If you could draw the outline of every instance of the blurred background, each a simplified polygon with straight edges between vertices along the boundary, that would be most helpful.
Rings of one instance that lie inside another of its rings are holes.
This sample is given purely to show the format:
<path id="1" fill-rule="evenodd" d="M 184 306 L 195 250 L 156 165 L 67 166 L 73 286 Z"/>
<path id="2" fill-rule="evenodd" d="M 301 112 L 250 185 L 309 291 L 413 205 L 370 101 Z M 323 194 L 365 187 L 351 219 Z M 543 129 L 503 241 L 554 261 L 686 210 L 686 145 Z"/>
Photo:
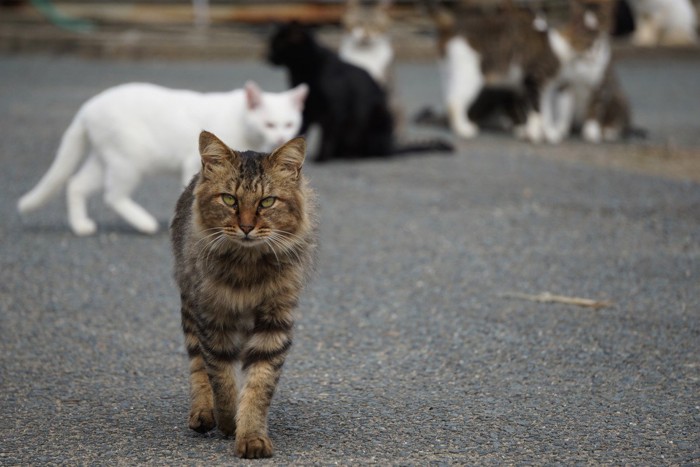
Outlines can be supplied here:
<path id="1" fill-rule="evenodd" d="M 271 23 L 295 20 L 324 26 L 320 32 L 330 47 L 338 44 L 341 31 L 338 27 L 346 5 L 345 0 L 195 0 L 191 2 L 174 0 L 133 1 L 83 0 L 0 0 L 0 52 L 14 53 L 44 51 L 78 54 L 91 57 L 101 56 L 139 58 L 155 57 L 166 58 L 206 58 L 261 57 L 265 42 L 256 39 L 268 31 Z M 391 33 L 397 59 L 424 59 L 437 57 L 434 42 L 434 27 L 421 1 L 409 0 L 394 0 L 391 5 L 392 28 Z M 644 54 L 659 49 L 676 52 L 697 53 L 697 44 L 663 44 L 664 40 L 635 39 L 633 13 L 628 0 L 614 0 L 619 14 L 614 32 L 617 52 L 632 53 L 643 47 Z M 517 4 L 545 10 L 551 22 L 565 17 L 569 6 L 567 0 L 514 0 Z M 500 2 L 493 0 L 467 0 L 476 12 L 486 12 Z M 700 0 L 687 0 L 697 12 Z M 650 0 L 630 0 L 643 6 Z M 441 2 L 447 6 L 455 1 Z"/>

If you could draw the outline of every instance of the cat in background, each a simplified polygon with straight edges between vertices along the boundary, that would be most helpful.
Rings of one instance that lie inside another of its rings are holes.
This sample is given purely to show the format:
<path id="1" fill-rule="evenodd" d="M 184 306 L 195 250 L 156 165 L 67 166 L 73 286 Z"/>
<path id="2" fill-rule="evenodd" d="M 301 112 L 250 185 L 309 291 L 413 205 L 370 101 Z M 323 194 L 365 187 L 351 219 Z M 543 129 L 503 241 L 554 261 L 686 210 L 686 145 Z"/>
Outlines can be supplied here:
<path id="1" fill-rule="evenodd" d="M 541 93 L 541 107 L 544 137 L 548 142 L 557 143 L 566 138 L 572 131 L 580 130 L 583 138 L 589 142 L 615 141 L 632 134 L 629 104 L 615 75 L 610 42 L 610 33 L 613 23 L 613 3 L 605 0 L 572 0 L 570 4 L 569 19 L 561 26 L 548 29 L 549 42 L 560 64 L 557 74 L 547 81 Z"/>
<path id="2" fill-rule="evenodd" d="M 343 60 L 366 70 L 382 86 L 387 87 L 390 82 L 391 68 L 394 57 L 394 52 L 389 35 L 389 28 L 392 22 L 388 12 L 391 5 L 391 0 L 380 0 L 373 6 L 365 5 L 359 0 L 348 0 L 345 11 L 341 19 L 343 30 L 339 51 L 339 56 Z"/>
<path id="3" fill-rule="evenodd" d="M 518 113 L 526 115 L 524 126 L 517 126 L 517 113 L 513 114 L 516 134 L 535 142 L 559 143 L 574 129 L 580 129 L 585 140 L 594 142 L 616 140 L 631 133 L 629 106 L 616 78 L 611 63 L 610 30 L 612 18 L 612 3 L 605 0 L 571 0 L 568 19 L 561 25 L 551 28 L 542 13 L 515 6 L 511 0 L 491 7 L 491 11 L 485 14 L 467 6 L 457 5 L 454 11 L 431 6 L 438 31 L 438 44 L 443 60 L 448 121 L 454 132 L 465 138 L 476 136 L 477 129 L 468 112 L 486 88 L 508 88 L 516 97 L 513 103 L 522 108 Z"/>
<path id="4" fill-rule="evenodd" d="M 268 58 L 272 64 L 287 67 L 289 80 L 292 86 L 308 85 L 309 93 L 303 113 L 302 133 L 306 133 L 311 125 L 318 124 L 321 129 L 320 149 L 315 157 L 315 161 L 327 161 L 340 158 L 364 158 L 418 152 L 453 151 L 452 144 L 439 140 L 427 141 L 398 145 L 395 140 L 394 118 L 388 104 L 386 92 L 364 69 L 342 61 L 336 53 L 318 43 L 309 29 L 296 21 L 278 27 L 270 40 Z"/>
<path id="5" fill-rule="evenodd" d="M 179 172 L 183 184 L 187 184 L 200 166 L 196 142 L 197 135 L 203 127 L 216 131 L 227 143 L 240 148 L 267 151 L 296 136 L 302 124 L 302 112 L 308 89 L 305 84 L 281 93 L 263 92 L 254 82 L 248 81 L 243 88 L 228 92 L 210 93 L 171 89 L 147 83 L 130 83 L 107 89 L 84 103 L 65 132 L 52 165 L 36 186 L 18 201 L 19 213 L 27 213 L 50 201 L 66 184 L 68 217 L 72 231 L 79 236 L 95 234 L 96 224 L 87 214 L 88 196 L 104 189 L 104 201 L 140 233 L 153 234 L 158 230 L 158 221 L 132 198 L 132 194 L 146 174 L 165 171 Z"/>
<path id="6" fill-rule="evenodd" d="M 516 106 L 508 111 L 517 120 L 514 128 L 516 135 L 525 135 L 535 141 L 541 140 L 541 120 L 539 112 L 540 92 L 546 82 L 557 73 L 559 62 L 549 46 L 546 28 L 542 26 L 535 12 L 508 1 L 475 7 L 466 2 L 457 3 L 450 9 L 441 6 L 432 0 L 426 3 L 437 29 L 437 43 L 442 73 L 444 98 L 449 126 L 457 136 L 468 139 L 478 135 L 478 125 L 470 118 L 469 111 L 485 90 L 494 89 L 503 95 L 511 95 Z"/>
<path id="7" fill-rule="evenodd" d="M 295 138 L 268 154 L 251 151 L 236 152 L 211 133 L 204 131 L 200 136 L 201 172 L 191 181 L 178 200 L 170 230 L 175 262 L 175 277 L 180 290 L 182 327 L 190 363 L 190 406 L 188 426 L 202 434 L 217 427 L 226 436 L 235 436 L 235 454 L 244 458 L 270 457 L 274 451 L 268 433 L 268 411 L 288 352 L 292 344 L 293 315 L 303 286 L 311 272 L 316 242 L 315 196 L 301 172 L 306 150 L 303 138 Z"/>
<path id="8" fill-rule="evenodd" d="M 633 44 L 641 46 L 648 46 L 663 45 L 667 46 L 690 45 L 696 44 L 698 39 L 697 34 L 698 20 L 696 11 L 690 0 L 628 0 L 630 7 L 634 14 L 635 28 L 632 38 Z"/>

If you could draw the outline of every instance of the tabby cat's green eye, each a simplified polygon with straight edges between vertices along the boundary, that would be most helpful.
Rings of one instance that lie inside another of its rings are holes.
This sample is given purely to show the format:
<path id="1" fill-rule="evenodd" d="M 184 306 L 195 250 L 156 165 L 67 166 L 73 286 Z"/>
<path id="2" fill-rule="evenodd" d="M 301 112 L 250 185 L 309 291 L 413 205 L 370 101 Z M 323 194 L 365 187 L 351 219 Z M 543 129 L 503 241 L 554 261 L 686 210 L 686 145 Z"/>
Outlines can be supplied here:
<path id="1" fill-rule="evenodd" d="M 237 204 L 236 199 L 233 195 L 227 194 L 222 194 L 221 196 L 222 200 L 226 205 L 230 207 L 233 207 Z"/>
<path id="2" fill-rule="evenodd" d="M 272 206 L 274 203 L 276 198 L 274 197 L 268 197 L 261 200 L 260 205 L 260 207 L 264 208 L 268 208 Z"/>

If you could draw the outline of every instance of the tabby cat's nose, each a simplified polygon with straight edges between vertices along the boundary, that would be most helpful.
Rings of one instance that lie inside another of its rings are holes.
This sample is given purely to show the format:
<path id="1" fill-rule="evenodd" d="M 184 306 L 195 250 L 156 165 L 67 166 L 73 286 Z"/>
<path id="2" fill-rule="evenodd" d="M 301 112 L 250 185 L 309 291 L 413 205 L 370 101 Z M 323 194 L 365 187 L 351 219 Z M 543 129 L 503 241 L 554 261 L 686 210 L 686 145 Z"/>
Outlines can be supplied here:
<path id="1" fill-rule="evenodd" d="M 254 226 L 252 225 L 239 225 L 239 227 L 247 236 L 254 228 Z"/>

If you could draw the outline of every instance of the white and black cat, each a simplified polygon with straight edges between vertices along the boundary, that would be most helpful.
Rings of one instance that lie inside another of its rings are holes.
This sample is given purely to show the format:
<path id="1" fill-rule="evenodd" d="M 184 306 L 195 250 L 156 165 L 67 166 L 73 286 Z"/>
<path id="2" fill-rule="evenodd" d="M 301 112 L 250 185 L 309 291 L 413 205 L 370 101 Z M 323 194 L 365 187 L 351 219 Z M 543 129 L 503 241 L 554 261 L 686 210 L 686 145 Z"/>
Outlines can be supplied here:
<path id="1" fill-rule="evenodd" d="M 508 111 L 514 119 L 516 134 L 525 134 L 533 141 L 541 140 L 541 121 L 539 113 L 540 91 L 546 81 L 556 73 L 559 65 L 548 43 L 546 28 L 540 25 L 536 13 L 508 2 L 490 4 L 488 9 L 459 3 L 449 9 L 429 0 L 426 5 L 431 13 L 437 29 L 437 42 L 443 79 L 443 90 L 449 126 L 457 136 L 468 139 L 477 136 L 479 129 L 469 112 L 486 90 L 496 90 L 496 95 L 510 96 L 512 109 Z"/>
<path id="2" fill-rule="evenodd" d="M 429 3 L 438 31 L 438 46 L 442 60 L 447 118 L 451 128 L 459 137 L 470 138 L 478 133 L 472 109 L 486 90 L 496 88 L 509 90 L 522 110 L 512 116 L 516 126 L 523 112 L 527 115 L 524 126 L 516 127 L 516 133 L 536 142 L 544 140 L 553 143 L 561 142 L 575 129 L 580 129 L 584 139 L 594 142 L 618 139 L 631 134 L 629 106 L 612 70 L 609 32 L 611 25 L 612 3 L 598 0 L 571 0 L 569 4 L 569 19 L 555 28 L 550 28 L 545 19 L 536 12 L 507 1 L 484 12 L 472 7 L 458 6 L 451 10 Z"/>
<path id="3" fill-rule="evenodd" d="M 394 136 L 394 118 L 389 107 L 385 90 L 363 69 L 342 61 L 336 53 L 318 43 L 309 29 L 296 21 L 279 27 L 271 38 L 268 58 L 270 62 L 287 68 L 289 80 L 292 86 L 308 84 L 309 94 L 304 108 L 301 132 L 305 133 L 311 125 L 318 124 L 321 128 L 321 138 L 320 149 L 314 160 L 325 161 L 341 158 L 363 158 L 424 151 L 452 151 L 452 144 L 437 140 L 398 145 Z"/>
<path id="4" fill-rule="evenodd" d="M 390 82 L 391 68 L 394 57 L 394 52 L 389 35 L 389 28 L 391 21 L 388 12 L 392 0 L 380 0 L 373 6 L 364 5 L 358 0 L 349 0 L 342 18 L 343 33 L 339 49 L 339 55 L 341 59 L 366 70 L 377 82 L 386 87 Z"/>
<path id="5" fill-rule="evenodd" d="M 562 141 L 574 130 L 580 130 L 582 137 L 589 142 L 615 141 L 637 132 L 631 128 L 631 118 L 628 102 L 615 75 L 610 40 L 610 33 L 613 23 L 613 2 L 586 0 L 571 1 L 568 21 L 559 27 L 549 29 L 548 36 L 550 45 L 560 64 L 557 73 L 548 80 L 542 90 L 540 103 L 544 136 L 548 142 L 555 143 Z"/>
<path id="6" fill-rule="evenodd" d="M 218 93 L 203 93 L 187 90 L 176 90 L 146 83 L 130 83 L 108 89 L 90 99 L 82 106 L 65 132 L 52 165 L 36 186 L 19 200 L 18 209 L 22 214 L 34 210 L 51 200 L 67 182 L 67 204 L 70 227 L 76 235 L 90 235 L 96 231 L 96 223 L 87 215 L 87 198 L 103 189 L 105 202 L 138 231 L 151 234 L 158 230 L 158 221 L 130 197 L 146 174 L 165 171 L 179 172 L 183 184 L 188 183 L 201 166 L 196 137 L 203 128 L 213 130 L 231 147 L 261 151 L 269 151 L 297 135 L 302 123 L 302 112 L 308 89 L 304 84 L 283 93 L 264 93 L 255 83 L 248 81 L 243 89 Z"/>

